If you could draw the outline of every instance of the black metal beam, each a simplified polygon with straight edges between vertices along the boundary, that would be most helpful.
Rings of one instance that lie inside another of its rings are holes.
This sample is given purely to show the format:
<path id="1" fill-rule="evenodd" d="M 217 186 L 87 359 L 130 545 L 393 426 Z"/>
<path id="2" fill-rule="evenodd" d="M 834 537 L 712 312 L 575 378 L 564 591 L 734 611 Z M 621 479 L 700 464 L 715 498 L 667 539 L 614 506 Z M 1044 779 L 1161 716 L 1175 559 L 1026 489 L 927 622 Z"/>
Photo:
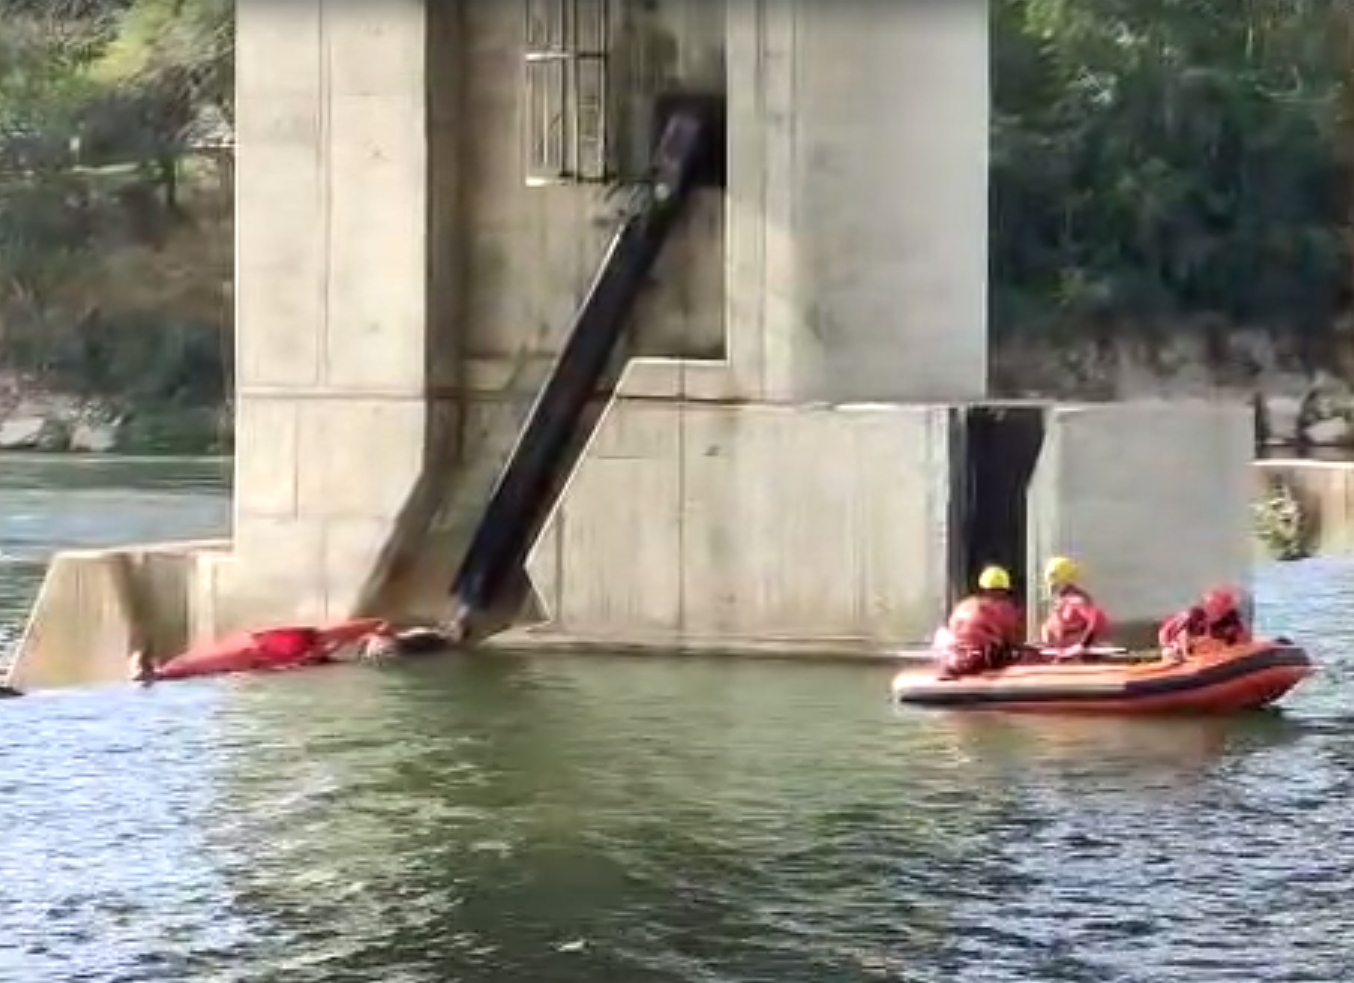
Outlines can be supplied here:
<path id="1" fill-rule="evenodd" d="M 636 204 L 617 230 L 569 330 L 567 339 L 495 486 L 451 590 L 462 632 L 472 634 L 475 614 L 492 609 L 518 581 L 528 553 L 599 414 L 589 414 L 633 314 L 636 303 L 694 188 L 722 183 L 725 170 L 724 99 L 702 95 L 668 95 L 659 100 L 656 116 L 661 130 L 654 146 L 651 179 L 640 187 Z"/>

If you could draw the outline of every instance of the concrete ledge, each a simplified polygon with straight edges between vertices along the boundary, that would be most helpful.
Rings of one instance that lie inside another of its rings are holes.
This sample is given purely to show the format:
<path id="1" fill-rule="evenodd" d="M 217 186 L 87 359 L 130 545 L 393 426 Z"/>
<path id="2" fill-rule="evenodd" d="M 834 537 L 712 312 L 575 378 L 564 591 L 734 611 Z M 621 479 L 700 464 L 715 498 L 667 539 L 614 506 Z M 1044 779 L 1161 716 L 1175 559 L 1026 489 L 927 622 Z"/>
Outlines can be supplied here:
<path id="1" fill-rule="evenodd" d="M 130 597 L 130 564 L 125 553 L 60 553 L 51 564 L 6 680 L 7 685 L 23 690 L 104 683 L 126 678 L 127 654 L 139 644 L 140 620 Z"/>
<path id="2" fill-rule="evenodd" d="M 917 480 L 944 470 L 944 453 L 926 407 L 772 407 L 621 403 L 589 453 L 574 490 L 537 546 L 531 565 L 555 620 L 514 630 L 488 643 L 496 651 L 887 661 L 898 648 L 915 649 L 944 612 L 939 565 L 945 548 L 945 488 Z M 225 539 L 136 545 L 114 550 L 66 552 L 55 557 L 23 637 L 8 681 L 21 689 L 122 681 L 127 651 L 141 643 L 160 655 L 283 615 L 295 601 L 248 576 Z M 1278 473 L 1317 507 L 1326 551 L 1354 549 L 1354 464 L 1270 460 L 1251 468 L 1253 495 Z M 1124 609 L 1115 640 L 1135 647 L 1154 640 L 1156 620 Z M 1092 527 L 1117 532 L 1114 543 L 1138 533 L 1096 512 Z M 1173 587 L 1167 608 L 1186 603 L 1189 584 Z M 1082 502 L 1091 488 L 1063 486 L 1062 493 Z M 800 597 L 818 597 L 821 606 L 806 609 Z M 797 624 L 780 617 L 787 610 L 802 612 Z M 1108 444 L 1123 454 L 1124 433 Z M 1111 588 L 1106 599 L 1113 611 L 1120 607 Z"/>
<path id="3" fill-rule="evenodd" d="M 746 399 L 748 394 L 740 391 L 732 364 L 724 360 L 651 357 L 629 359 L 618 386 L 619 395 L 630 398 L 725 402 Z M 535 395 L 535 390 L 525 389 L 513 380 L 521 375 L 524 356 L 523 355 L 474 358 L 467 361 L 465 379 L 456 394 L 463 392 L 475 401 L 522 400 L 529 402 Z M 554 355 L 546 354 L 526 357 L 528 372 L 541 377 L 554 365 Z"/>
<path id="4" fill-rule="evenodd" d="M 769 635 L 764 637 L 674 637 L 663 635 L 582 635 L 566 633 L 545 625 L 514 629 L 482 642 L 482 649 L 503 653 L 587 655 L 634 657 L 724 657 L 798 661 L 859 662 L 866 663 L 931 661 L 925 643 L 883 644 L 877 639 L 862 637 L 815 638 L 811 639 Z M 1116 622 L 1111 643 L 1136 651 L 1155 650 L 1158 621 Z"/>
<path id="5" fill-rule="evenodd" d="M 746 404 L 624 399 L 614 402 L 530 560 L 530 572 L 546 603 L 551 623 L 535 633 L 631 643 L 654 649 L 762 649 L 782 642 L 836 652 L 842 639 L 862 639 L 881 649 L 924 641 L 946 613 L 952 539 L 953 407 L 946 404 Z M 1249 580 L 1250 418 L 1239 405 L 1156 403 L 1049 406 L 1045 440 L 1029 495 L 1031 572 L 1056 553 L 1081 558 L 1092 590 L 1108 606 L 1128 646 L 1154 642 L 1157 624 L 1211 584 Z M 1202 469 L 1189 466 L 1205 453 Z"/>
<path id="6" fill-rule="evenodd" d="M 489 640 L 481 646 L 492 652 L 531 654 L 546 653 L 635 657 L 673 656 L 692 657 L 725 657 L 879 663 L 899 660 L 899 651 L 912 651 L 915 646 L 887 646 L 874 639 L 855 637 L 807 639 L 786 637 L 720 637 L 675 639 L 665 635 L 635 636 L 583 636 L 560 633 L 546 626 L 511 630 Z"/>
<path id="7" fill-rule="evenodd" d="M 114 550 L 61 552 L 53 559 L 7 675 L 6 684 L 22 690 L 105 684 L 126 680 L 128 653 L 141 647 L 156 655 L 170 655 L 188 645 L 192 620 L 192 586 L 199 559 L 229 550 L 229 542 L 216 540 L 140 545 Z"/>

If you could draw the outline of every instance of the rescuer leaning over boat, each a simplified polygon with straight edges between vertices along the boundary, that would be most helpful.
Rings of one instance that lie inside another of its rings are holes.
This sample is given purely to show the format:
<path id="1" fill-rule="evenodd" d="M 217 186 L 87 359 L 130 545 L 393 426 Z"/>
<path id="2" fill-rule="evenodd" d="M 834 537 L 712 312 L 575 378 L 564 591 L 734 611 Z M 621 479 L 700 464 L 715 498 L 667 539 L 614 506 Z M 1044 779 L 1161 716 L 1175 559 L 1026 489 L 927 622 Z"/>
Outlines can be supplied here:
<path id="1" fill-rule="evenodd" d="M 1009 573 L 1001 567 L 989 566 L 980 574 L 977 592 L 958 603 L 952 610 L 945 626 L 936 633 L 934 644 L 942 678 L 955 678 L 1003 668 L 1019 660 L 1023 647 L 1023 617 L 1014 597 Z"/>
<path id="2" fill-rule="evenodd" d="M 1233 590 L 1224 587 L 1209 590 L 1194 604 L 1165 621 L 1158 632 L 1158 643 L 1164 656 L 1179 659 L 1187 658 L 1199 642 L 1211 640 L 1227 646 L 1247 645 L 1252 639 L 1252 632 L 1242 613 L 1238 594 Z"/>

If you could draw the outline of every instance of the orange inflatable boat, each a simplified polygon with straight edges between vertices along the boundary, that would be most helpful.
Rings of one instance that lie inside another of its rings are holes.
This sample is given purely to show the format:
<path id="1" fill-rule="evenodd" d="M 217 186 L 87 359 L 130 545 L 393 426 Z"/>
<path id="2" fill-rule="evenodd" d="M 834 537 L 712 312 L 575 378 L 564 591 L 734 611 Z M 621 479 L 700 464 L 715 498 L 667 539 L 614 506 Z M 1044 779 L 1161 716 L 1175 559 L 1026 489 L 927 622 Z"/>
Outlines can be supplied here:
<path id="1" fill-rule="evenodd" d="M 323 664 L 340 648 L 352 644 L 385 627 L 386 623 L 380 619 L 358 619 L 323 628 L 303 626 L 274 628 L 237 634 L 176 656 L 157 668 L 153 677 L 156 681 L 184 679 L 243 672 L 277 671 Z"/>
<path id="2" fill-rule="evenodd" d="M 938 708 L 1016 712 L 1126 714 L 1153 713 L 1224 713 L 1257 709 L 1277 701 L 1315 670 L 1307 652 L 1285 640 L 1255 642 L 1244 646 L 1202 649 L 1181 664 L 1165 660 L 1016 665 L 1002 670 L 956 679 L 940 679 L 932 669 L 905 669 L 893 679 L 893 696 L 899 703 Z"/>

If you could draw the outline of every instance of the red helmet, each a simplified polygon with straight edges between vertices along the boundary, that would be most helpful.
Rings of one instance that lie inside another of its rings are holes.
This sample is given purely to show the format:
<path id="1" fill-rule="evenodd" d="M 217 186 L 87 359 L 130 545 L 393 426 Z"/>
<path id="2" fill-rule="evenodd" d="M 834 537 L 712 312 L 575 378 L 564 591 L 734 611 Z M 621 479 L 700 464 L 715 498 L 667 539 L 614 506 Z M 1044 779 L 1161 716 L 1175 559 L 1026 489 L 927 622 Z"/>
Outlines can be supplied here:
<path id="1" fill-rule="evenodd" d="M 1210 590 L 1203 595 L 1200 605 L 1209 621 L 1217 621 L 1233 613 L 1238 608 L 1239 604 L 1237 593 L 1230 588 L 1223 587 Z"/>

